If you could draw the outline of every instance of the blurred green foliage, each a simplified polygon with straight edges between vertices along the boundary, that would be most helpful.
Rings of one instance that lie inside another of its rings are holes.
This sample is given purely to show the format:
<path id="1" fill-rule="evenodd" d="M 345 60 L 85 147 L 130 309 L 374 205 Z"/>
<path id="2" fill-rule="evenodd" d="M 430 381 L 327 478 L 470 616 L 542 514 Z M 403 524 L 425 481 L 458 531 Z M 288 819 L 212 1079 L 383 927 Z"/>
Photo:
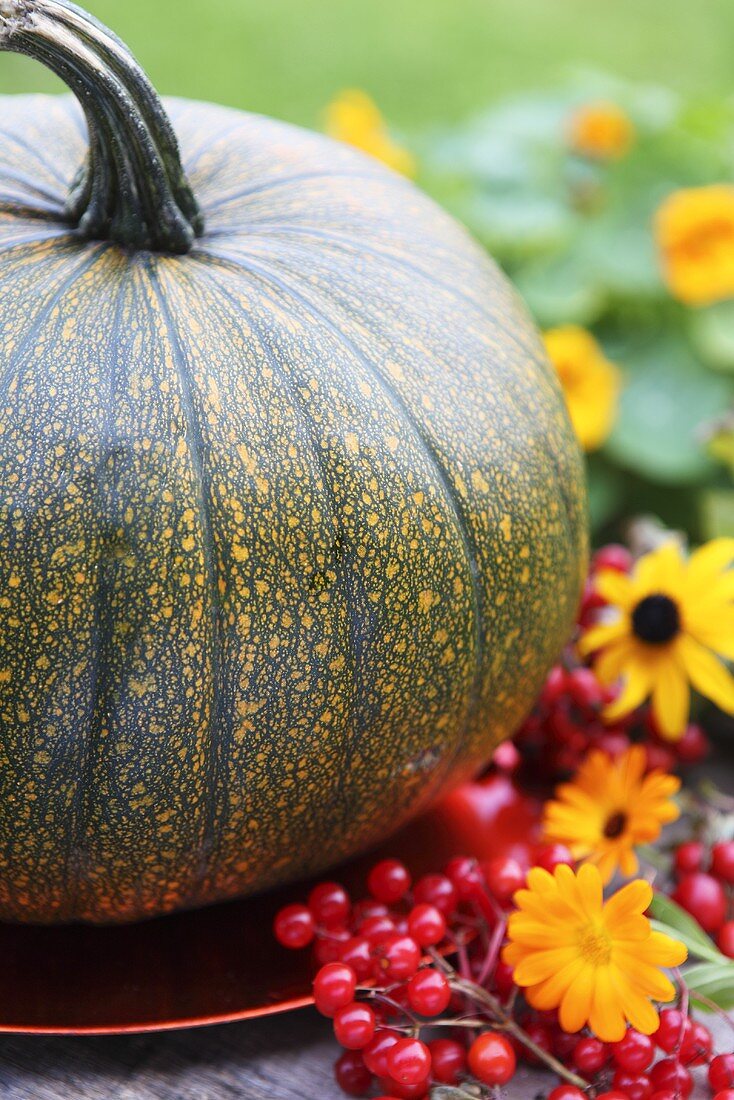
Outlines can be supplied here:
<path id="1" fill-rule="evenodd" d="M 617 424 L 605 447 L 589 461 L 592 518 L 597 534 L 618 535 L 623 518 L 642 512 L 655 514 L 668 525 L 681 527 L 697 540 L 734 531 L 734 433 L 726 411 L 734 406 L 734 301 L 694 310 L 673 301 L 660 276 L 653 230 L 654 213 L 663 199 L 678 188 L 734 180 L 734 102 L 685 97 L 657 87 L 637 86 L 597 74 L 582 75 L 561 92 L 513 97 L 460 126 L 432 132 L 423 148 L 424 184 L 465 222 L 512 276 L 542 328 L 572 323 L 589 328 L 625 374 Z M 631 118 L 638 136 L 630 152 L 617 162 L 598 163 L 576 156 L 568 150 L 567 123 L 577 106 L 601 100 L 616 103 Z"/>
<path id="2" fill-rule="evenodd" d="M 228 104 L 318 127 L 324 105 L 341 87 L 356 86 L 368 90 L 397 128 L 413 129 L 430 121 L 458 120 L 499 95 L 523 88 L 552 86 L 577 63 L 608 69 L 628 78 L 654 80 L 696 93 L 722 94 L 731 87 L 731 44 L 734 40 L 734 5 L 728 0 L 603 0 L 591 4 L 588 0 L 207 0 L 81 0 L 82 4 L 117 31 L 132 47 L 161 91 Z M 51 80 L 37 66 L 16 57 L 0 59 L 0 91 L 27 91 L 51 86 Z"/>

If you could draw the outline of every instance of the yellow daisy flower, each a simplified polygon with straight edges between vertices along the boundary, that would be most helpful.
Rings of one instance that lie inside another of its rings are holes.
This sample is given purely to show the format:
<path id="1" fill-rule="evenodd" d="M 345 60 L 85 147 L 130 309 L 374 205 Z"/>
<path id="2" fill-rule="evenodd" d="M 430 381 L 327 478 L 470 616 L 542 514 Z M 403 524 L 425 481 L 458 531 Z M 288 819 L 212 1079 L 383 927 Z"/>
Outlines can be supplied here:
<path id="1" fill-rule="evenodd" d="M 654 227 L 663 275 L 671 294 L 684 303 L 695 306 L 708 305 L 734 296 L 734 184 L 715 184 L 676 191 L 665 200 L 657 211 Z"/>
<path id="2" fill-rule="evenodd" d="M 654 894 L 648 882 L 640 879 L 630 882 L 604 902 L 599 868 L 587 863 L 576 873 L 565 864 L 556 868 L 553 875 L 538 866 L 528 872 L 527 887 L 514 894 L 518 909 L 508 920 L 508 944 L 503 951 L 503 960 L 514 969 L 514 981 L 523 988 L 528 1004 L 539 1010 L 559 1009 L 559 1022 L 566 1032 L 576 1033 L 587 1024 L 597 1037 L 606 1043 L 622 1040 L 628 1022 L 643 1034 L 652 1034 L 659 1025 L 658 1012 L 650 1000 L 669 1002 L 675 998 L 675 987 L 659 968 L 678 966 L 688 957 L 684 944 L 653 930 L 645 914 Z"/>
<path id="3" fill-rule="evenodd" d="M 344 91 L 334 98 L 327 108 L 326 117 L 326 131 L 331 137 L 352 145 L 373 156 L 401 174 L 412 177 L 415 173 L 415 161 L 407 150 L 392 140 L 383 117 L 373 100 L 364 91 L 353 89 Z"/>
<path id="4" fill-rule="evenodd" d="M 628 152 L 634 141 L 635 133 L 632 122 L 622 109 L 612 102 L 600 101 L 583 105 L 576 109 L 568 121 L 568 143 L 573 151 L 588 158 L 605 161 L 620 159 Z"/>
<path id="5" fill-rule="evenodd" d="M 639 559 L 630 577 L 611 570 L 601 570 L 596 579 L 596 590 L 613 606 L 612 620 L 590 628 L 578 643 L 583 655 L 597 653 L 594 669 L 601 683 L 608 685 L 622 679 L 622 692 L 605 710 L 604 715 L 611 722 L 634 710 L 651 694 L 653 714 L 663 736 L 675 741 L 685 733 L 689 712 L 689 683 L 728 714 L 734 714 L 734 678 L 719 658 L 734 660 L 734 555 L 734 538 L 719 538 L 696 550 L 686 562 L 676 542 L 671 540 Z"/>
<path id="6" fill-rule="evenodd" d="M 618 368 L 606 359 L 599 344 L 587 330 L 575 325 L 566 325 L 549 330 L 544 335 L 546 349 L 559 377 L 572 423 L 580 444 L 586 452 L 595 450 L 603 444 L 612 429 L 616 416 L 621 377 Z"/>
<path id="7" fill-rule="evenodd" d="M 638 861 L 634 850 L 637 845 L 655 842 L 663 825 L 675 820 L 680 813 L 672 797 L 680 787 L 680 779 L 657 769 L 645 776 L 646 756 L 643 746 L 633 746 L 615 761 L 604 751 L 590 751 L 571 782 L 556 788 L 556 799 L 546 804 L 543 823 L 545 839 L 565 844 L 576 859 L 596 864 L 604 884 L 610 880 L 618 867 L 627 878 L 638 871 Z"/>

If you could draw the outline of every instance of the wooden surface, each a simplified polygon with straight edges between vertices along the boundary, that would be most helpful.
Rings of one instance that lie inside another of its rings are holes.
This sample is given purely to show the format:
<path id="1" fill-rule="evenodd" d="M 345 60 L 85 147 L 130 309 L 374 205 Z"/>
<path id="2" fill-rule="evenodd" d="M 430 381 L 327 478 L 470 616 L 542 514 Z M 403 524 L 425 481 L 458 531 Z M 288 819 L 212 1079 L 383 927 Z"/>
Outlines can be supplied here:
<path id="1" fill-rule="evenodd" d="M 346 1100 L 333 1081 L 331 1066 L 337 1050 L 331 1037 L 329 1024 L 310 1009 L 283 1016 L 190 1031 L 108 1038 L 84 1038 L 0 1037 L 0 1097 L 4 1100 Z M 521 1071 L 507 1091 L 507 1100 L 529 1100 L 546 1095 L 553 1083 L 549 1075 Z M 732 1050 L 732 1033 L 722 1023 L 716 1027 L 719 1051 Z M 693 1097 L 709 1097 L 698 1070 L 699 1085 Z"/>

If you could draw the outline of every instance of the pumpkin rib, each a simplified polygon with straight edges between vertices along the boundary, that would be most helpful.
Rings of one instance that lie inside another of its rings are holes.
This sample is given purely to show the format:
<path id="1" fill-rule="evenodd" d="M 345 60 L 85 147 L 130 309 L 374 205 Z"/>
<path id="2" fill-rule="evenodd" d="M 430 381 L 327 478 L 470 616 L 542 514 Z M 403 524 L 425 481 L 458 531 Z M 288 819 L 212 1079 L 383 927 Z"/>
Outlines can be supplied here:
<path id="1" fill-rule="evenodd" d="M 89 251 L 76 253 L 81 256 L 82 261 L 72 274 L 63 280 L 57 287 L 48 301 L 34 318 L 34 324 L 30 326 L 23 341 L 18 345 L 7 365 L 7 369 L 0 377 L 0 405 L 5 401 L 10 385 L 14 380 L 19 383 L 24 374 L 12 376 L 12 365 L 24 355 L 37 336 L 37 327 L 45 322 L 51 315 L 55 307 L 67 292 L 73 287 L 77 280 L 87 275 L 92 269 L 97 260 L 104 256 L 112 246 L 106 242 L 96 242 Z M 30 361 L 25 369 L 32 369 L 34 364 Z M 33 261 L 32 251 L 28 258 L 28 262 Z M 39 284 L 39 290 L 47 284 Z M 49 276 L 50 282 L 54 276 Z"/>
<path id="2" fill-rule="evenodd" d="M 481 314 L 481 307 L 458 288 L 444 283 L 439 279 L 403 258 L 387 252 L 381 253 L 378 249 L 354 240 L 354 247 L 365 253 L 371 254 L 378 258 L 386 258 L 405 269 L 423 277 L 426 281 L 475 309 Z M 549 440 L 544 440 L 544 450 L 555 473 L 560 490 L 564 524 L 569 537 L 567 545 L 572 545 L 574 536 L 572 516 L 575 510 L 571 503 L 555 449 L 549 445 Z M 336 239 L 339 235 L 316 229 L 273 225 L 279 230 L 302 232 L 318 239 Z M 506 332 L 508 343 L 512 343 L 521 353 L 524 349 L 516 340 L 513 333 Z M 523 389 L 519 389 L 520 398 L 525 397 Z M 218 235 L 218 231 L 214 231 L 209 237 Z"/>
<path id="3" fill-rule="evenodd" d="M 100 567 L 95 595 L 92 655 L 93 669 L 91 677 L 89 719 L 85 724 L 88 734 L 81 741 L 80 765 L 71 814 L 71 844 L 67 848 L 64 880 L 67 884 L 68 912 L 75 913 L 83 911 L 82 900 L 83 896 L 82 883 L 85 870 L 84 856 L 88 848 L 89 806 L 94 788 L 94 767 L 102 730 L 101 718 L 103 693 L 100 689 L 101 685 L 108 686 L 105 664 L 112 635 L 112 624 L 109 612 L 110 586 L 106 571 Z M 110 429 L 114 406 L 115 379 L 112 366 L 109 379 L 110 398 L 107 403 L 103 429 L 99 439 L 102 444 L 109 442 L 111 435 Z M 112 335 L 117 337 L 122 311 L 122 297 L 118 296 Z M 100 464 L 105 461 L 106 453 L 103 445 Z"/>
<path id="4" fill-rule="evenodd" d="M 283 177 L 269 179 L 261 184 L 249 187 L 238 193 L 226 196 L 217 201 L 208 203 L 206 207 L 207 216 L 218 211 L 230 203 L 278 188 L 317 179 L 326 179 L 330 181 L 337 178 L 373 180 L 383 174 L 378 167 L 374 173 L 352 172 L 347 171 L 315 172 L 305 172 Z M 206 231 L 204 237 L 198 239 L 199 246 L 210 234 Z"/>
<path id="5" fill-rule="evenodd" d="M 312 419 L 292 383 L 283 370 L 268 343 L 262 326 L 253 316 L 247 319 L 257 336 L 268 361 L 290 397 L 292 407 L 303 425 L 316 465 L 320 472 L 324 487 L 331 500 L 334 515 L 338 520 L 340 513 L 339 502 L 330 484 L 331 476 L 325 465 L 315 438 L 315 429 Z M 352 682 L 351 725 L 354 737 L 345 739 L 344 767 L 339 772 L 339 796 L 346 817 L 346 781 L 350 773 L 354 747 L 354 739 L 357 735 L 356 682 L 357 656 L 356 630 L 357 622 L 353 589 L 349 581 L 349 572 L 345 567 L 350 559 L 344 557 L 340 571 L 342 579 L 349 620 L 349 642 Z M 223 290 L 221 282 L 210 281 L 237 310 L 237 303 L 229 291 Z"/>
<path id="6" fill-rule="evenodd" d="M 14 131 L 10 132 L 4 131 L 2 140 L 11 142 L 38 160 L 53 178 L 57 180 L 60 186 L 65 191 L 68 185 L 68 180 L 61 173 L 56 164 L 49 160 L 43 155 L 42 148 L 37 145 L 33 145 L 26 140 Z"/>
<path id="7" fill-rule="evenodd" d="M 55 208 L 59 214 L 63 214 L 63 198 L 50 190 L 45 188 L 34 178 L 19 170 L 4 166 L 2 171 L 3 181 L 9 180 L 20 183 L 36 196 L 50 203 L 56 203 Z"/>
<path id="8" fill-rule="evenodd" d="M 308 310 L 361 362 L 393 407 L 399 410 L 412 429 L 439 481 L 454 517 L 456 527 L 463 545 L 471 580 L 472 600 L 474 608 L 474 660 L 475 668 L 464 725 L 468 730 L 480 698 L 484 651 L 483 637 L 485 626 L 482 595 L 479 588 L 477 558 L 473 540 L 455 492 L 446 472 L 431 442 L 425 435 L 403 398 L 384 377 L 363 352 L 323 311 L 308 298 L 275 275 L 267 272 L 263 274 L 259 266 L 235 261 L 235 266 L 240 270 L 270 282 Z M 209 255 L 219 259 L 222 254 L 209 251 Z"/>
<path id="9" fill-rule="evenodd" d="M 181 403 L 190 435 L 189 452 L 200 490 L 198 498 L 206 571 L 212 597 L 210 615 L 212 648 L 211 661 L 211 673 L 213 701 L 210 711 L 208 737 L 210 748 L 206 782 L 206 811 L 202 833 L 200 866 L 195 877 L 194 896 L 183 904 L 192 904 L 200 893 L 210 871 L 210 858 L 218 813 L 215 808 L 221 799 L 216 796 L 221 769 L 221 745 L 216 737 L 222 713 L 223 690 L 220 681 L 222 666 L 222 639 L 223 627 L 217 590 L 219 573 L 216 557 L 209 501 L 211 489 L 210 480 L 203 461 L 204 438 L 193 400 L 193 380 L 153 257 L 148 254 L 143 267 L 158 302 L 169 336 L 173 360 L 176 365 L 182 399 Z"/>

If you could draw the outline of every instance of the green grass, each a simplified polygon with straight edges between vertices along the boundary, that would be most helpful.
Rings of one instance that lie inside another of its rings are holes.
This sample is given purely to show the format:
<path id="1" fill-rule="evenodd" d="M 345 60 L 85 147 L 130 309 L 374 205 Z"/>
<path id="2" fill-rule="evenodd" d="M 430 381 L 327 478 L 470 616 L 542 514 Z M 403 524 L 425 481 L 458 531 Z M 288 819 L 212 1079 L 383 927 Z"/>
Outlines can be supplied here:
<path id="1" fill-rule="evenodd" d="M 392 121 L 405 130 L 459 118 L 509 90 L 554 85 L 577 65 L 600 67 L 622 76 L 669 84 L 688 92 L 717 95 L 731 92 L 731 44 L 734 39 L 734 4 L 729 0 L 514 0 L 208 0 L 89 0 L 88 7 L 129 42 L 161 91 L 230 104 L 318 127 L 324 103 L 341 87 L 355 85 L 369 89 Z M 54 88 L 53 79 L 24 59 L 0 56 L 0 92 Z"/>

